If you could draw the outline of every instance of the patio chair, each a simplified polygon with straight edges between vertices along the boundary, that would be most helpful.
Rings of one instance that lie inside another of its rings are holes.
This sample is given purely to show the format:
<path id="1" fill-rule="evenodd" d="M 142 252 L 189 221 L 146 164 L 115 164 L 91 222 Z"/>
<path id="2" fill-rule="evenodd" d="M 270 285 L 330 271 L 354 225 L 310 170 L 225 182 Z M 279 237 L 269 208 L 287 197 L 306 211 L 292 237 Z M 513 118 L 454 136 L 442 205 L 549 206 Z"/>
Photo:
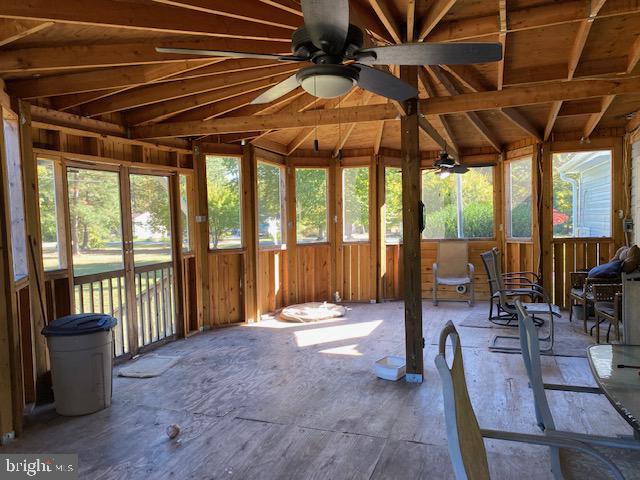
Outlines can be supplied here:
<path id="1" fill-rule="evenodd" d="M 620 284 L 621 277 L 605 278 L 592 278 L 588 277 L 588 271 L 570 272 L 571 289 L 569 294 L 570 302 L 570 312 L 569 321 L 571 322 L 573 318 L 573 312 L 574 306 L 581 306 L 582 312 L 582 317 L 584 324 L 584 332 L 588 334 L 588 324 L 589 310 L 594 301 L 593 288 L 596 285 L 613 285 Z"/>
<path id="2" fill-rule="evenodd" d="M 462 241 L 443 241 L 438 243 L 437 254 L 437 261 L 433 265 L 433 305 L 438 306 L 438 289 L 439 285 L 453 286 L 466 286 L 468 291 L 467 298 L 468 306 L 473 306 L 475 298 L 474 295 L 474 265 L 469 262 L 468 249 L 468 242 Z"/>
<path id="3" fill-rule="evenodd" d="M 560 317 L 561 315 L 559 307 L 551 303 L 543 288 L 535 284 L 526 284 L 525 287 L 511 288 L 507 286 L 501 271 L 499 251 L 495 248 L 483 254 L 490 284 L 493 284 L 492 290 L 496 292 L 499 308 L 507 314 L 518 316 L 514 301 L 521 297 L 527 297 L 531 300 L 541 300 L 537 303 L 531 302 L 523 303 L 524 307 L 533 318 L 538 321 L 538 326 L 542 325 L 544 320 L 539 317 L 543 315 L 549 317 L 549 334 L 539 340 L 547 343 L 542 351 L 547 352 L 552 351 L 554 343 L 554 317 Z M 520 352 L 520 346 L 514 347 L 497 345 L 503 340 L 515 342 L 519 342 L 519 336 L 505 335 L 495 335 L 490 345 L 490 350 L 499 352 L 512 353 Z"/>
<path id="4" fill-rule="evenodd" d="M 504 311 L 500 306 L 499 300 L 498 283 L 496 279 L 492 279 L 491 272 L 488 263 L 493 261 L 493 252 L 495 251 L 499 257 L 499 251 L 495 248 L 490 251 L 485 252 L 480 255 L 484 265 L 489 281 L 488 281 L 490 293 L 490 307 L 488 320 L 500 326 L 516 326 L 517 315 Z M 539 277 L 535 272 L 523 271 L 502 273 L 502 278 L 504 286 L 514 289 L 519 288 L 539 288 Z M 496 314 L 493 313 L 494 305 L 496 308 Z"/>
<path id="5" fill-rule="evenodd" d="M 484 429 L 480 428 L 469 396 L 466 381 L 459 335 L 453 323 L 449 321 L 440 334 L 439 352 L 435 359 L 435 363 L 442 381 L 445 419 L 449 451 L 456 480 L 483 480 L 490 479 L 488 460 L 483 438 L 487 438 L 538 445 L 547 446 L 551 448 L 551 471 L 556 479 L 575 478 L 586 478 L 582 472 L 573 472 L 573 467 L 587 465 L 593 479 L 593 473 L 605 472 L 617 479 L 625 478 L 620 470 L 613 462 L 589 445 L 581 441 L 558 435 L 550 431 L 542 434 L 530 434 Z M 450 367 L 446 359 L 446 344 L 450 339 L 453 349 L 453 357 Z M 580 454 L 580 462 L 561 462 L 561 459 L 567 459 L 569 451 Z"/>
<path id="6" fill-rule="evenodd" d="M 584 393 L 603 394 L 599 388 L 567 385 L 547 384 L 543 383 L 539 344 L 536 330 L 530 317 L 520 302 L 516 300 L 516 306 L 518 310 L 522 357 L 533 394 L 536 417 L 538 426 L 543 432 L 576 440 L 600 448 L 621 449 L 610 453 L 615 453 L 616 462 L 620 459 L 619 466 L 623 467 L 631 462 L 636 470 L 640 468 L 640 442 L 634 439 L 611 437 L 556 430 L 555 424 L 548 401 L 545 390 L 557 390 Z"/>
<path id="7" fill-rule="evenodd" d="M 596 321 L 595 330 L 596 328 L 596 342 L 600 344 L 600 324 L 605 321 L 609 323 L 606 336 L 607 343 L 609 344 L 611 328 L 615 327 L 616 336 L 618 343 L 621 339 L 620 330 L 620 324 L 622 320 L 622 284 L 608 284 L 604 285 L 593 285 L 593 289 L 594 313 Z"/>

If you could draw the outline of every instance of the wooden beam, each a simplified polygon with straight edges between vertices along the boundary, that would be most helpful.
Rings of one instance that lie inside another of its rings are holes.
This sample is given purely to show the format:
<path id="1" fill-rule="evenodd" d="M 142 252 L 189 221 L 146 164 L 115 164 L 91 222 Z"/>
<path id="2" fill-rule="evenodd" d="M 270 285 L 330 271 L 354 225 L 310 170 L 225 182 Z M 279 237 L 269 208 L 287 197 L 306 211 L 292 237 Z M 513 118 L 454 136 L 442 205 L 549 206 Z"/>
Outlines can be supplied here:
<path id="1" fill-rule="evenodd" d="M 501 152 L 501 143 L 495 135 L 478 115 L 476 112 L 468 111 L 470 112 L 464 112 L 467 118 L 482 136 L 496 151 Z M 438 66 L 431 66 L 430 69 L 451 96 L 459 96 L 460 93 L 458 89 L 448 77 L 442 68 Z"/>
<path id="2" fill-rule="evenodd" d="M 634 41 L 628 56 L 628 60 L 627 71 L 628 74 L 633 71 L 640 60 L 640 35 L 638 35 Z"/>
<path id="3" fill-rule="evenodd" d="M 258 53 L 288 53 L 289 46 L 280 42 L 270 41 L 256 41 L 241 39 L 219 38 L 213 38 L 204 40 L 166 42 L 107 44 L 73 45 L 29 48 L 0 51 L 0 72 L 6 73 L 17 72 L 39 72 L 80 68 L 92 68 L 111 67 L 164 62 L 166 63 L 200 59 L 210 60 L 211 57 L 190 56 L 156 52 L 156 47 L 168 47 L 202 49 L 214 49 L 240 51 L 252 51 Z"/>
<path id="4" fill-rule="evenodd" d="M 416 0 L 407 0 L 406 27 L 406 42 L 413 42 L 415 35 L 415 22 L 416 4 Z"/>
<path id="5" fill-rule="evenodd" d="M 565 0 L 567 1 L 549 3 L 540 5 L 509 10 L 509 18 L 508 33 L 561 25 L 576 23 L 590 18 L 584 0 Z M 464 18 L 441 23 L 429 34 L 429 40 L 434 42 L 463 41 L 478 39 L 484 37 L 494 37 L 500 32 L 498 15 L 489 14 Z M 611 5 L 603 12 L 598 11 L 597 18 L 606 18 L 637 13 L 637 1 L 622 1 L 614 2 L 610 0 Z"/>
<path id="6" fill-rule="evenodd" d="M 588 120 L 583 131 L 583 138 L 588 139 L 593 132 L 615 98 L 615 95 L 607 95 L 602 100 L 602 107 L 600 112 L 591 115 Z"/>
<path id="7" fill-rule="evenodd" d="M 552 104 L 547 120 L 545 130 L 543 137 L 543 139 L 545 142 L 549 139 L 551 134 L 557 118 L 560 110 L 563 104 L 563 101 L 556 101 Z"/>
<path id="8" fill-rule="evenodd" d="M 428 99 L 420 101 L 421 111 L 425 114 L 456 113 L 487 110 L 506 107 L 513 107 L 565 100 L 574 100 L 614 95 L 640 93 L 640 77 L 628 77 L 618 79 L 606 80 L 592 79 L 582 80 L 562 81 L 537 85 L 520 86 L 498 91 L 480 92 Z"/>
<path id="9" fill-rule="evenodd" d="M 112 0 L 92 0 L 91 8 L 87 8 L 86 2 L 82 0 L 58 0 L 54 2 L 47 0 L 31 0 L 27 3 L 21 0 L 4 0 L 0 5 L 0 17 L 26 19 L 108 27 L 123 28 L 176 34 L 240 38 L 255 40 L 270 40 L 281 41 L 288 44 L 291 39 L 291 32 L 289 28 L 261 25 L 249 21 L 209 14 L 204 16 L 202 13 L 159 4 L 152 5 Z"/>
<path id="10" fill-rule="evenodd" d="M 260 0 L 261 2 L 291 13 L 298 15 L 302 17 L 302 14 L 299 3 L 293 0 Z"/>
<path id="11" fill-rule="evenodd" d="M 528 134 L 535 138 L 536 140 L 541 141 L 543 140 L 543 134 L 539 132 L 538 128 L 534 125 L 520 112 L 515 108 L 512 107 L 502 108 L 501 110 L 504 116 L 523 131 Z"/>
<path id="12" fill-rule="evenodd" d="M 177 331 L 176 333 L 179 338 L 184 338 L 189 332 L 189 326 L 185 320 L 185 285 L 183 277 L 184 258 L 183 255 L 183 224 L 180 191 L 180 175 L 176 174 L 169 177 L 170 219 L 172 228 L 171 239 L 174 275 L 174 300 Z M 189 223 L 190 219 L 187 217 L 185 222 Z M 190 231 L 194 231 L 191 225 Z"/>
<path id="13" fill-rule="evenodd" d="M 242 166 L 242 221 L 243 245 L 246 250 L 243 263 L 243 288 L 244 322 L 257 322 L 259 318 L 258 289 L 258 276 L 257 269 L 259 241 L 257 211 L 258 207 L 257 200 L 257 162 L 255 156 L 255 148 L 251 145 L 243 146 Z"/>
<path id="14" fill-rule="evenodd" d="M 332 155 L 334 158 L 338 158 L 341 150 L 343 149 L 347 142 L 350 136 L 357 125 L 357 123 L 351 123 L 346 126 L 347 128 L 345 133 L 339 132 L 339 139 L 335 147 L 334 147 Z M 373 97 L 373 93 L 365 91 L 357 105 L 368 105 Z"/>
<path id="15" fill-rule="evenodd" d="M 368 0 L 371 6 L 391 36 L 395 43 L 402 43 L 402 39 L 399 26 L 391 11 L 389 9 L 387 3 L 383 0 Z"/>
<path id="16" fill-rule="evenodd" d="M 439 115 L 437 116 L 433 116 L 440 124 L 445 134 L 450 145 L 446 145 L 446 141 L 442 143 L 436 141 L 441 148 L 455 155 L 459 155 L 459 149 L 454 139 L 452 130 L 447 119 L 444 115 Z M 418 77 L 419 83 L 424 88 L 426 93 L 429 98 L 433 98 L 437 96 L 435 91 L 424 69 L 418 69 Z M 422 121 L 421 126 L 424 130 L 425 125 Z"/>
<path id="17" fill-rule="evenodd" d="M 498 63 L 497 76 L 497 89 L 502 91 L 504 83 L 504 75 L 505 65 L 506 49 L 508 25 L 507 14 L 506 0 L 499 0 L 499 33 L 498 38 L 499 42 L 502 46 L 502 57 Z"/>
<path id="18" fill-rule="evenodd" d="M 403 291 L 405 319 L 406 381 L 419 383 L 423 381 L 424 367 L 423 351 L 424 343 L 422 321 L 421 233 L 419 228 L 421 211 L 419 204 L 421 199 L 420 176 L 419 116 L 417 98 L 406 101 L 405 108 L 407 115 L 401 117 L 401 136 L 402 156 L 401 160 L 402 176 L 403 246 Z M 417 87 L 418 81 L 418 66 L 401 66 L 400 79 Z"/>
<path id="19" fill-rule="evenodd" d="M 432 31 L 455 4 L 457 0 L 435 0 L 430 6 L 426 16 L 422 22 L 419 30 L 418 41 L 423 41 Z"/>
<path id="20" fill-rule="evenodd" d="M 81 109 L 82 115 L 91 117 L 117 111 L 125 110 L 206 92 L 241 84 L 246 84 L 262 79 L 270 79 L 281 78 L 281 74 L 291 74 L 297 71 L 298 66 L 289 64 L 271 66 L 261 69 L 259 73 L 252 70 L 236 72 L 228 75 L 214 75 L 186 80 L 181 80 L 156 84 L 132 90 L 84 105 Z M 223 62 L 219 66 L 221 73 L 224 73 Z"/>
<path id="21" fill-rule="evenodd" d="M 199 326 L 210 326 L 212 322 L 211 313 L 211 301 L 209 276 L 209 240 L 208 221 L 201 221 L 208 218 L 207 188 L 206 175 L 206 155 L 197 143 L 193 151 L 194 183 L 195 200 L 194 213 L 196 219 L 194 235 L 194 249 L 196 256 L 196 279 L 198 322 Z"/>
<path id="22" fill-rule="evenodd" d="M 4 46 L 45 29 L 53 25 L 53 22 L 48 22 L 25 20 L 20 20 L 0 18 L 0 46 Z"/>
<path id="23" fill-rule="evenodd" d="M 493 90 L 493 86 L 489 84 L 486 80 L 474 65 L 443 65 L 440 67 L 445 70 L 461 84 L 475 92 Z"/>
<path id="24" fill-rule="evenodd" d="M 384 120 L 379 122 L 378 127 L 376 134 L 374 138 L 374 154 L 377 155 L 379 153 L 383 136 L 384 130 L 385 122 Z"/>
<path id="25" fill-rule="evenodd" d="M 253 82 L 244 83 L 197 94 L 154 103 L 150 105 L 130 110 L 124 115 L 127 125 L 138 125 L 153 122 L 163 121 L 176 115 L 199 107 L 206 106 L 235 98 L 236 100 L 217 111 L 217 114 L 210 114 L 210 118 L 247 104 L 253 100 L 260 92 L 275 85 L 288 77 L 289 73 L 260 79 Z M 181 118 L 177 121 L 185 121 L 189 118 Z M 239 104 L 237 97 L 243 96 Z"/>
<path id="26" fill-rule="evenodd" d="M 204 13 L 216 15 L 283 28 L 294 30 L 302 24 L 302 20 L 299 15 L 293 13 L 282 9 L 273 8 L 264 4 L 254 2 L 249 9 L 243 2 L 231 2 L 227 0 L 152 0 L 158 3 L 189 9 Z"/>

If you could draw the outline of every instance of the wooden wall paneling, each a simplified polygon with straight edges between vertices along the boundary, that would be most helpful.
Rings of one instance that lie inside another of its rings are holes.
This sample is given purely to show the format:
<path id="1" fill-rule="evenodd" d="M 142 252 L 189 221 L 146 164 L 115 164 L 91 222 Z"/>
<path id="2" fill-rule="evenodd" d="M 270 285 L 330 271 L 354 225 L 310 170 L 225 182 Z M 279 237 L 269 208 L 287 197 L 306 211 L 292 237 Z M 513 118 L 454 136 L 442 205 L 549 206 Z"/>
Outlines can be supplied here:
<path id="1" fill-rule="evenodd" d="M 171 218 L 173 262 L 174 294 L 176 322 L 176 335 L 184 338 L 189 331 L 189 327 L 186 321 L 184 305 L 185 285 L 183 274 L 183 265 L 184 261 L 182 244 L 183 242 L 182 234 L 183 230 L 180 199 L 180 178 L 178 174 L 169 176 L 169 188 L 171 212 Z"/>
<path id="2" fill-rule="evenodd" d="M 207 259 L 209 264 L 208 272 L 209 276 L 208 282 L 213 287 L 210 291 L 211 297 L 209 298 L 211 315 L 209 323 L 210 327 L 220 327 L 247 321 L 244 289 L 246 289 L 246 255 L 240 250 L 229 251 L 219 250 L 210 252 Z"/>
<path id="3" fill-rule="evenodd" d="M 242 225 L 244 250 L 243 265 L 243 298 L 244 322 L 257 322 L 260 317 L 260 311 L 258 303 L 258 280 L 257 269 L 259 245 L 257 218 L 257 163 L 254 147 L 250 144 L 243 147 L 241 176 L 243 197 L 242 204 Z"/>
<path id="4" fill-rule="evenodd" d="M 292 163 L 290 158 L 286 158 L 286 164 L 285 199 L 286 209 L 285 207 L 286 222 L 287 242 L 288 300 L 289 305 L 300 302 L 300 287 L 298 284 L 298 256 L 297 233 L 296 204 L 296 180 L 295 168 Z"/>
<path id="5" fill-rule="evenodd" d="M 6 152 L 4 141 L 4 129 L 0 128 L 0 212 L 0 279 L 0 437 L 2 441 L 9 439 L 11 435 L 20 433 L 22 429 L 24 398 L 19 331 L 16 314 L 17 313 L 12 260 L 10 225 L 11 225 Z M 0 127 L 4 119 L 0 114 Z"/>
<path id="6" fill-rule="evenodd" d="M 406 114 L 401 117 L 402 175 L 403 237 L 404 259 L 403 263 L 404 273 L 405 334 L 407 382 L 422 382 L 424 369 L 423 349 L 424 343 L 422 324 L 421 263 L 421 243 L 419 227 L 419 204 L 421 197 L 420 172 L 419 124 L 417 99 L 411 99 L 404 104 Z M 400 78 L 417 88 L 418 76 L 417 66 L 400 66 Z"/>
<path id="7" fill-rule="evenodd" d="M 43 401 L 50 397 L 50 382 L 47 375 L 49 368 L 46 340 L 40 333 L 46 324 L 46 301 L 44 281 L 44 271 L 41 241 L 41 228 L 39 212 L 39 200 L 37 174 L 37 160 L 33 152 L 30 105 L 22 100 L 16 104 L 19 118 L 20 150 L 21 156 L 24 199 L 25 224 L 28 246 L 29 295 L 30 301 L 31 326 L 28 330 L 22 329 L 20 334 L 29 336 L 33 356 L 36 391 L 36 398 Z M 28 352 L 23 352 L 23 356 Z"/>
<path id="8" fill-rule="evenodd" d="M 30 286 L 28 281 L 27 284 L 18 289 L 16 293 L 17 311 L 17 315 L 20 326 L 20 336 L 22 356 L 22 369 L 24 392 L 24 403 L 28 404 L 36 401 L 36 394 L 35 367 L 34 362 L 35 356 L 26 354 L 33 351 L 32 321 L 30 312 L 31 308 L 30 291 Z"/>
<path id="9" fill-rule="evenodd" d="M 194 148 L 194 173 L 195 209 L 196 223 L 194 231 L 194 249 L 196 260 L 196 273 L 198 324 L 198 328 L 204 327 L 208 328 L 212 325 L 211 311 L 209 273 L 209 242 L 208 221 L 202 221 L 208 218 L 206 171 L 206 156 L 197 144 Z"/>

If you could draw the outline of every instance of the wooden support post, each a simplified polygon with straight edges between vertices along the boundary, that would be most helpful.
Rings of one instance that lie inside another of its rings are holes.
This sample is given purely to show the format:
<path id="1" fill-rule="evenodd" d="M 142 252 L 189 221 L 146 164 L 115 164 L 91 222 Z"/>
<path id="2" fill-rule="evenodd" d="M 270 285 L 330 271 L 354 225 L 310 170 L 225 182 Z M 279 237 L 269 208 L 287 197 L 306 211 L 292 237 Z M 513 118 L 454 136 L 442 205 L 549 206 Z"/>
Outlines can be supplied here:
<path id="1" fill-rule="evenodd" d="M 210 328 L 213 321 L 211 314 L 211 299 L 209 281 L 209 245 L 208 218 L 207 190 L 206 175 L 206 156 L 202 151 L 200 145 L 195 145 L 193 159 L 194 169 L 195 210 L 196 222 L 194 233 L 196 262 L 196 286 L 197 294 L 198 328 Z"/>
<path id="2" fill-rule="evenodd" d="M 379 200 L 379 184 L 380 168 L 377 155 L 370 156 L 370 164 L 369 168 L 370 174 L 369 217 L 369 232 L 371 244 L 371 251 L 370 274 L 372 289 L 372 294 L 370 300 L 380 302 L 380 284 L 379 280 L 380 262 L 380 247 L 382 227 L 380 212 L 378 208 Z"/>
<path id="3" fill-rule="evenodd" d="M 337 274 L 339 267 L 337 250 L 338 240 L 337 235 L 339 234 L 337 226 L 338 214 L 337 196 L 338 192 L 337 186 L 338 178 L 337 160 L 331 158 L 328 173 L 328 206 L 329 210 L 328 215 L 328 237 L 330 244 L 330 277 L 330 299 L 335 300 L 334 295 L 339 289 L 339 284 L 337 278 Z"/>
<path id="4" fill-rule="evenodd" d="M 541 240 L 540 233 L 541 229 L 540 225 L 541 201 L 542 190 L 540 170 L 542 159 L 542 144 L 538 143 L 533 146 L 532 163 L 532 232 L 531 232 L 533 247 L 533 269 L 536 273 L 541 274 Z"/>
<path id="5" fill-rule="evenodd" d="M 384 282 L 386 271 L 386 245 L 385 232 L 386 201 L 385 178 L 386 172 L 383 158 L 378 155 L 374 156 L 377 167 L 375 180 L 377 187 L 374 205 L 378 235 L 376 237 L 376 243 L 374 246 L 377 256 L 376 274 L 375 278 L 377 293 L 377 301 L 380 302 L 385 298 Z"/>
<path id="6" fill-rule="evenodd" d="M 33 345 L 35 394 L 37 404 L 49 400 L 51 387 L 48 372 L 48 357 L 45 337 L 40 334 L 46 323 L 46 300 L 41 241 L 41 229 L 38 204 L 39 200 L 37 180 L 37 160 L 33 152 L 30 105 L 23 101 L 17 101 L 15 110 L 18 112 L 19 120 L 20 150 L 21 154 L 25 213 L 25 229 L 27 236 L 27 244 L 30 306 L 31 322 L 32 327 L 30 332 L 22 332 L 22 335 L 31 335 L 31 344 Z"/>
<path id="7" fill-rule="evenodd" d="M 250 144 L 243 147 L 242 166 L 241 174 L 243 198 L 242 209 L 242 222 L 244 245 L 245 250 L 243 266 L 244 281 L 243 286 L 244 318 L 245 322 L 255 322 L 259 320 L 257 277 L 257 268 L 259 241 L 257 226 L 257 162 L 255 156 L 255 147 Z"/>
<path id="8" fill-rule="evenodd" d="M 184 306 L 184 294 L 183 263 L 183 250 L 182 245 L 183 241 L 182 234 L 183 230 L 181 210 L 180 193 L 180 175 L 177 173 L 169 177 L 169 186 L 171 213 L 173 263 L 174 293 L 177 331 L 176 333 L 178 337 L 185 337 L 189 331 L 189 326 L 185 323 Z"/>
<path id="9" fill-rule="evenodd" d="M 405 102 L 406 115 L 401 116 L 401 147 L 403 227 L 403 240 L 404 256 L 403 260 L 404 276 L 405 330 L 406 356 L 406 381 L 421 383 L 423 379 L 423 357 L 424 341 L 422 327 L 421 257 L 420 222 L 420 164 L 418 102 L 415 98 Z M 400 66 L 401 79 L 417 88 L 418 78 L 418 71 L 416 66 Z"/>
<path id="10" fill-rule="evenodd" d="M 539 219 L 541 254 L 542 283 L 547 291 L 552 291 L 553 279 L 553 196 L 552 154 L 549 142 L 542 143 L 541 156 L 541 188 L 542 200 L 540 204 L 543 207 L 539 213 Z M 552 302 L 563 304 L 565 299 L 558 299 L 554 298 Z"/>
<path id="11" fill-rule="evenodd" d="M 296 200 L 295 167 L 291 163 L 288 157 L 285 162 L 285 189 L 285 202 L 286 206 L 285 210 L 286 226 L 287 263 L 288 277 L 289 282 L 288 287 L 288 296 L 287 301 L 289 305 L 299 303 L 298 280 L 297 270 L 298 266 L 297 241 L 296 234 L 297 227 L 296 220 L 296 210 L 295 212 Z"/>
<path id="12" fill-rule="evenodd" d="M 4 119 L 3 109 L 0 107 L 0 443 L 10 439 L 13 435 L 21 433 L 24 403 L 24 394 L 20 346 L 19 329 L 17 322 L 12 253 L 11 242 L 11 226 L 7 163 L 3 124 Z"/>

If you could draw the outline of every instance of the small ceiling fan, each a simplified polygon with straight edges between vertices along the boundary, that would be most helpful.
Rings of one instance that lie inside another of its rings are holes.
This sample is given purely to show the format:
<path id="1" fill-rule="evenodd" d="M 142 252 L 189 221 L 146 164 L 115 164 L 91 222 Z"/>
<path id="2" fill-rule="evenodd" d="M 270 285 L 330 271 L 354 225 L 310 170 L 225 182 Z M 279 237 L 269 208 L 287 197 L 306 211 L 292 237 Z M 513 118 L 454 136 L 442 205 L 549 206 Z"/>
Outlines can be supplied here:
<path id="1" fill-rule="evenodd" d="M 456 162 L 454 158 L 449 155 L 446 151 L 441 151 L 438 159 L 434 161 L 433 169 L 435 169 L 435 173 L 440 179 L 444 179 L 453 174 L 463 174 L 468 172 L 469 168 Z"/>
<path id="2" fill-rule="evenodd" d="M 501 43 L 411 43 L 367 48 L 363 48 L 364 38 L 362 30 L 349 22 L 349 0 L 300 0 L 305 24 L 294 32 L 292 38 L 292 55 L 265 54 L 214 50 L 201 50 L 177 48 L 155 48 L 160 53 L 191 54 L 201 56 L 265 59 L 306 62 L 314 64 L 302 68 L 295 74 L 258 96 L 250 103 L 257 104 L 271 103 L 300 86 L 311 95 L 322 98 L 334 98 L 345 94 L 355 85 L 374 93 L 398 101 L 405 101 L 418 95 L 417 89 L 391 74 L 371 67 L 370 65 L 389 65 L 466 64 L 499 61 L 502 57 Z"/>

